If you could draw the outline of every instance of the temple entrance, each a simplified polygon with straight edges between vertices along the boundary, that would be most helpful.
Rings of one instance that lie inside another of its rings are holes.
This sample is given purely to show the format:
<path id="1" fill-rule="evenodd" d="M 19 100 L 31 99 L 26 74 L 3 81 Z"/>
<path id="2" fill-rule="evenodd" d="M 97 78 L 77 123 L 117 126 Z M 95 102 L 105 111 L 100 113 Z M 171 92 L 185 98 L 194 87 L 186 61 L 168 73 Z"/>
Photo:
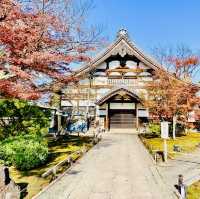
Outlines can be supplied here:
<path id="1" fill-rule="evenodd" d="M 136 115 L 135 110 L 110 110 L 109 116 L 110 124 L 110 129 L 122 128 L 127 129 L 132 128 L 136 128 Z"/>
<path id="2" fill-rule="evenodd" d="M 100 99 L 97 103 L 99 106 L 99 114 L 100 118 L 104 118 L 104 128 L 108 130 L 115 129 L 133 129 L 138 128 L 139 124 L 139 117 L 138 113 L 139 109 L 138 108 L 141 102 L 141 101 L 137 95 L 130 91 L 124 88 L 118 88 L 117 90 L 111 91 L 106 95 Z"/>

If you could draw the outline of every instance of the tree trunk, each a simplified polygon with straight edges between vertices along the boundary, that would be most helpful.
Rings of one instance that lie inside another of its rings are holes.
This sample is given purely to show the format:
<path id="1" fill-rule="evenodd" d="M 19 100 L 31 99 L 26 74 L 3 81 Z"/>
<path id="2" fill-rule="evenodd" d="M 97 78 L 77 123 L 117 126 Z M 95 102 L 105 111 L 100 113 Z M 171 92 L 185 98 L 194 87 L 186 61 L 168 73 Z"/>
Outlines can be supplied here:
<path id="1" fill-rule="evenodd" d="M 176 126 L 177 118 L 174 114 L 173 119 L 173 139 L 177 138 L 176 137 Z"/>
<path id="2" fill-rule="evenodd" d="M 62 126 L 61 123 L 61 117 L 60 113 L 57 115 L 58 119 L 58 130 L 57 128 L 58 132 L 60 131 Z"/>

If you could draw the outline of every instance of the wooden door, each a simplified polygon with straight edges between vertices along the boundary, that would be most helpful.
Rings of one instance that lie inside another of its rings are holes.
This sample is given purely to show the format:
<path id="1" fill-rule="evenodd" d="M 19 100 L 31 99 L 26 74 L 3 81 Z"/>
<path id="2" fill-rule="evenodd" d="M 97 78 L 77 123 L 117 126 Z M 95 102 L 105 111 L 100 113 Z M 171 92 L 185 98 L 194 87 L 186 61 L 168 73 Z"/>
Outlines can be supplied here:
<path id="1" fill-rule="evenodd" d="M 136 128 L 136 122 L 135 111 L 133 110 L 110 110 L 110 128 Z"/>

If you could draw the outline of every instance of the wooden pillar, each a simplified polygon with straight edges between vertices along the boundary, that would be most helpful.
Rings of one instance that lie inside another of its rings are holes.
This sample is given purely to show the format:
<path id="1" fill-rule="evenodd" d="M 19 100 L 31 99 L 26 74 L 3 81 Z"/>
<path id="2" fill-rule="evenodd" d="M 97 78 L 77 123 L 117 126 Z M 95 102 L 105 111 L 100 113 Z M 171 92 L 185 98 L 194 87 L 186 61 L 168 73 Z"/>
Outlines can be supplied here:
<path id="1" fill-rule="evenodd" d="M 106 130 L 109 130 L 109 102 L 106 106 Z"/>
<path id="2" fill-rule="evenodd" d="M 61 114 L 62 113 L 58 112 L 58 131 L 60 131 L 62 126 L 61 121 Z"/>
<path id="3" fill-rule="evenodd" d="M 76 98 L 77 98 L 77 105 L 76 103 L 77 109 L 78 114 L 79 112 L 79 99 L 81 99 L 80 96 L 80 90 L 78 85 L 77 89 L 78 95 Z"/>
<path id="4" fill-rule="evenodd" d="M 53 128 L 55 125 L 55 118 L 54 111 L 51 111 L 51 115 L 50 128 Z"/>
<path id="5" fill-rule="evenodd" d="M 137 103 L 135 104 L 136 114 L 136 127 L 138 130 L 139 125 L 138 112 L 138 110 Z"/>
<path id="6" fill-rule="evenodd" d="M 57 121 L 58 127 L 58 131 L 60 131 L 62 127 L 61 119 L 62 113 L 61 111 L 62 107 L 62 94 L 60 90 L 59 93 L 59 109 L 56 111 L 58 112 L 57 115 L 58 113 L 57 118 L 58 116 L 57 120 L 59 121 Z"/>
<path id="7" fill-rule="evenodd" d="M 91 83 L 92 79 L 92 75 L 90 73 L 90 76 L 88 78 L 89 84 L 89 88 L 87 90 L 87 108 L 86 113 L 89 114 L 90 102 L 90 93 L 92 82 Z"/>
<path id="8" fill-rule="evenodd" d="M 87 91 L 87 104 L 86 113 L 89 114 L 90 100 L 90 88 L 88 88 Z"/>

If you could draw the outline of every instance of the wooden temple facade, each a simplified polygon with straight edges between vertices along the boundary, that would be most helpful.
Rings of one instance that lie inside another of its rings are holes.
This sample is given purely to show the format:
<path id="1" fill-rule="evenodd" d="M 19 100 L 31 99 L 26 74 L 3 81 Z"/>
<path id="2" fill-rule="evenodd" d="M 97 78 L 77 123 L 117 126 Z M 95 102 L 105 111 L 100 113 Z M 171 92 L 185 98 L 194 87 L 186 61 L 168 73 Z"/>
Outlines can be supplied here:
<path id="1" fill-rule="evenodd" d="M 88 63 L 79 69 L 75 74 L 80 80 L 77 86 L 72 85 L 67 88 L 65 92 L 65 96 L 62 101 L 62 107 L 67 110 L 72 109 L 70 110 L 83 116 L 89 115 L 99 121 L 100 125 L 106 129 L 119 128 L 137 128 L 148 120 L 149 114 L 148 108 L 145 108 L 142 104 L 141 97 L 147 97 L 147 91 L 145 87 L 148 82 L 153 80 L 153 74 L 155 70 L 163 70 L 162 66 L 152 58 L 147 55 L 142 51 L 132 42 L 130 40 L 126 30 L 123 29 L 118 32 L 116 40 L 102 52 L 95 57 Z"/>

